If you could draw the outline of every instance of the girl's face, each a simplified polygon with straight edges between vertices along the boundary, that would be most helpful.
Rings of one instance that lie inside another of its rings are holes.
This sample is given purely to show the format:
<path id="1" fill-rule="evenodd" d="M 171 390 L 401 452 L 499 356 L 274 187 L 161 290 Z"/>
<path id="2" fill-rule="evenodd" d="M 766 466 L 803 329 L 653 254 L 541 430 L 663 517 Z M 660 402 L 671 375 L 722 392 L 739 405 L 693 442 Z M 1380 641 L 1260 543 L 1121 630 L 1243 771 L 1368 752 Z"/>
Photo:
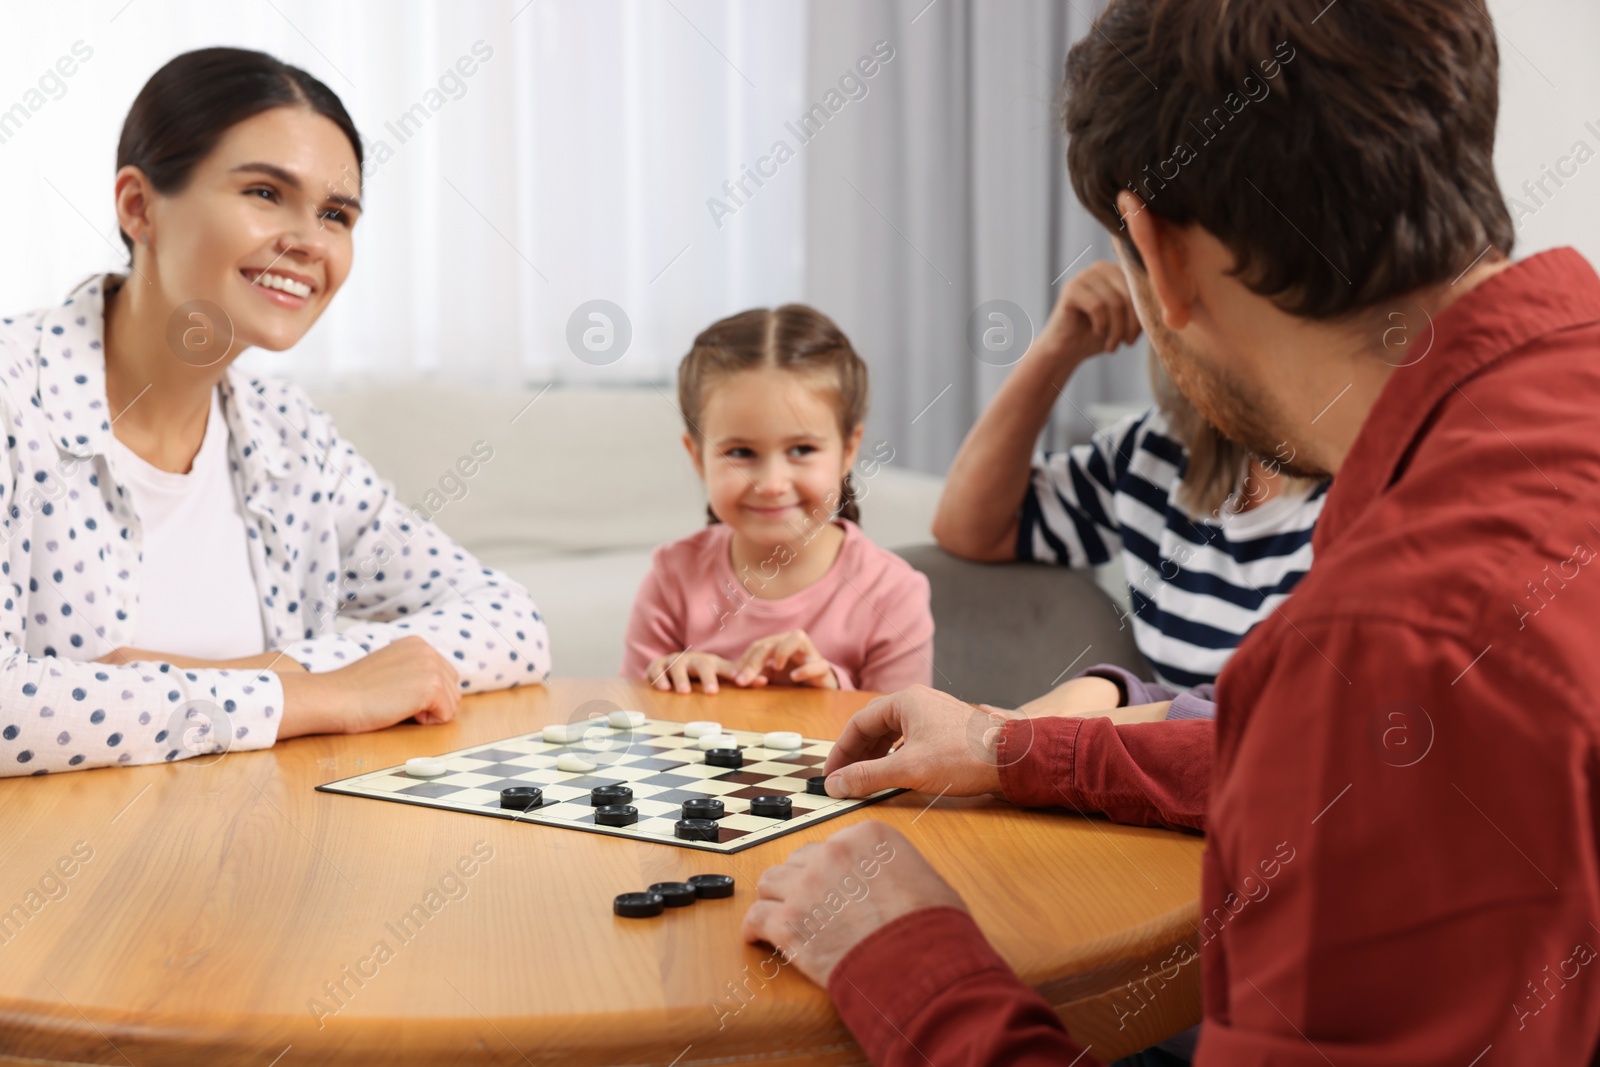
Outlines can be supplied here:
<path id="1" fill-rule="evenodd" d="M 777 546 L 829 522 L 837 506 L 843 478 L 854 464 L 863 431 L 858 426 L 847 441 L 842 439 L 831 393 L 803 374 L 772 368 L 759 368 L 716 379 L 707 390 L 701 414 L 703 444 L 687 433 L 684 442 L 706 487 L 712 511 L 735 532 L 759 544 Z"/>
<path id="2" fill-rule="evenodd" d="M 212 152 L 197 165 L 182 192 L 169 196 L 156 193 L 136 167 L 119 171 L 116 189 L 120 222 L 136 243 L 136 268 L 127 285 L 155 284 L 169 307 L 201 299 L 219 306 L 231 322 L 233 355 L 252 345 L 278 351 L 294 345 L 315 323 L 348 276 L 353 256 L 352 229 L 359 214 L 359 169 L 349 140 L 334 122 L 303 107 L 280 107 L 258 114 L 228 129 Z"/>

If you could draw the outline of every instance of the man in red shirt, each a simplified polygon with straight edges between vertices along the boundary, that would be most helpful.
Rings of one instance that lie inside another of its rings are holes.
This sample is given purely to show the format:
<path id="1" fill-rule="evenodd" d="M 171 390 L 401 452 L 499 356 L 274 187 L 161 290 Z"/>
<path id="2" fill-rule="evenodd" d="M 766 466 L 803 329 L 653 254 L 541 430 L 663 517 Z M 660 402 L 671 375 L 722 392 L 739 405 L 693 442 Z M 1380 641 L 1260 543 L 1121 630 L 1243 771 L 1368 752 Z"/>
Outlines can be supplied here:
<path id="1" fill-rule="evenodd" d="M 1101 812 L 1118 821 L 1207 831 L 1200 914 L 1204 1020 L 1195 1062 L 1205 1065 L 1600 1064 L 1600 661 L 1593 630 L 1600 597 L 1600 277 L 1567 248 L 1511 263 L 1513 228 L 1493 175 L 1497 56 L 1493 24 L 1474 0 L 1115 0 L 1067 61 L 1065 120 L 1077 195 L 1114 232 L 1142 323 L 1175 382 L 1222 432 L 1301 474 L 1337 474 L 1315 537 L 1315 566 L 1284 607 L 1252 632 L 1218 680 L 1218 720 L 1114 726 L 1108 719 L 1027 718 L 995 710 L 981 753 L 971 750 L 971 707 L 922 687 L 874 700 L 848 724 L 826 769 L 836 797 L 896 786 L 961 796 L 997 791 L 1016 804 Z M 865 821 L 765 872 L 744 928 L 828 989 L 844 1019 L 877 1064 L 1092 1064 L 1048 1007 L 988 946 L 957 895 L 898 832 Z M 821 905 L 843 881 L 871 870 L 870 892 L 834 913 Z"/>

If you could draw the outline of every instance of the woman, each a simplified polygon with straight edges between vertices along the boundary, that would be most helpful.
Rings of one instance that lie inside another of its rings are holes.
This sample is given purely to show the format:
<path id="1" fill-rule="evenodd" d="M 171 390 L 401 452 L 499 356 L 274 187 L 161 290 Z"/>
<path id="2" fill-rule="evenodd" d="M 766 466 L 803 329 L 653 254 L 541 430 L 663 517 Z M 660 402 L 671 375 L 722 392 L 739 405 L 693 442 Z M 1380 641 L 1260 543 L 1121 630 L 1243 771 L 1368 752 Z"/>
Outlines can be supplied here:
<path id="1" fill-rule="evenodd" d="M 217 48 L 180 55 L 156 73 L 135 100 L 121 135 L 114 192 L 131 273 L 89 277 L 60 307 L 0 320 L 0 401 L 6 425 L 0 495 L 4 510 L 0 570 L 8 582 L 0 612 L 0 775 L 179 759 L 199 752 L 270 747 L 279 737 L 379 729 L 401 721 L 442 722 L 455 717 L 461 693 L 543 681 L 551 666 L 546 628 L 526 590 L 480 564 L 433 526 L 414 517 L 300 390 L 283 382 L 252 379 L 231 366 L 245 348 L 288 349 L 315 323 L 349 275 L 363 151 L 352 121 L 335 94 L 312 76 L 258 52 Z"/>

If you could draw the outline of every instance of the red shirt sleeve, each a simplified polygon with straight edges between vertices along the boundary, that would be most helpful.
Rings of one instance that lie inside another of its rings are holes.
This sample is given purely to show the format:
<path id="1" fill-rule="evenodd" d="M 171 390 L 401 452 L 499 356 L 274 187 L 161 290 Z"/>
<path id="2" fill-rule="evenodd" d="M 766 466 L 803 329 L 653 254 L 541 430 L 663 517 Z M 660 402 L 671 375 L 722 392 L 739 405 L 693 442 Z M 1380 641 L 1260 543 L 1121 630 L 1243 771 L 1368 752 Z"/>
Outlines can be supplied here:
<path id="1" fill-rule="evenodd" d="M 836 966 L 829 980 L 830 994 L 842 1018 L 876 1067 L 993 1067 L 1096 1067 L 1097 1063 L 1067 1037 L 1054 1010 L 1035 991 L 1024 985 L 991 947 L 967 912 L 942 906 L 915 912 L 891 922 L 856 945 Z"/>
<path id="2" fill-rule="evenodd" d="M 1106 718 L 1046 717 L 1011 720 L 1002 731 L 998 747 L 1002 788 L 1008 801 L 1028 807 L 1064 807 L 1080 814 L 1100 813 L 1119 823 L 1204 831 L 1212 771 L 1215 728 L 1213 720 L 1188 720 L 1116 725 Z"/>
<path id="3" fill-rule="evenodd" d="M 1019 980 L 987 942 L 967 912 L 939 907 L 906 915 L 859 942 L 834 970 L 828 989 L 842 1017 L 875 1065 L 1041 1065 L 1086 1067 L 1096 1062 L 1070 1041 L 1050 1005 Z M 1121 822 L 1203 830 L 1211 776 L 1213 725 L 1209 720 L 1115 726 L 1107 719 L 1043 717 L 1008 722 L 1000 738 L 1001 779 L 1006 797 L 1016 804 L 1103 813 Z"/>

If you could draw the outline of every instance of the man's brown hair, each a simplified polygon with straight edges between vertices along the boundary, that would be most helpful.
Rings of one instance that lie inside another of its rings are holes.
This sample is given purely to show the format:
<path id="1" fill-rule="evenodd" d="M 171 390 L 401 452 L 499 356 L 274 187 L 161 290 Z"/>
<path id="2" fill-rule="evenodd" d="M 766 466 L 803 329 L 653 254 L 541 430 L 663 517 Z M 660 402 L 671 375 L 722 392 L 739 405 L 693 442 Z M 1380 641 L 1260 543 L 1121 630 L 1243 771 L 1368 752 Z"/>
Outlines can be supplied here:
<path id="1" fill-rule="evenodd" d="M 1175 225 L 1198 224 L 1232 250 L 1241 281 L 1289 313 L 1315 319 L 1335 318 L 1421 287 L 1452 279 L 1491 249 L 1509 257 L 1515 229 L 1493 172 L 1498 60 L 1494 25 L 1474 0 L 1113 0 L 1087 35 L 1069 51 L 1062 90 L 1069 173 L 1078 199 L 1115 234 L 1124 228 L 1114 198 L 1128 188 L 1157 216 Z M 1130 241 L 1123 250 L 1143 265 Z"/>

